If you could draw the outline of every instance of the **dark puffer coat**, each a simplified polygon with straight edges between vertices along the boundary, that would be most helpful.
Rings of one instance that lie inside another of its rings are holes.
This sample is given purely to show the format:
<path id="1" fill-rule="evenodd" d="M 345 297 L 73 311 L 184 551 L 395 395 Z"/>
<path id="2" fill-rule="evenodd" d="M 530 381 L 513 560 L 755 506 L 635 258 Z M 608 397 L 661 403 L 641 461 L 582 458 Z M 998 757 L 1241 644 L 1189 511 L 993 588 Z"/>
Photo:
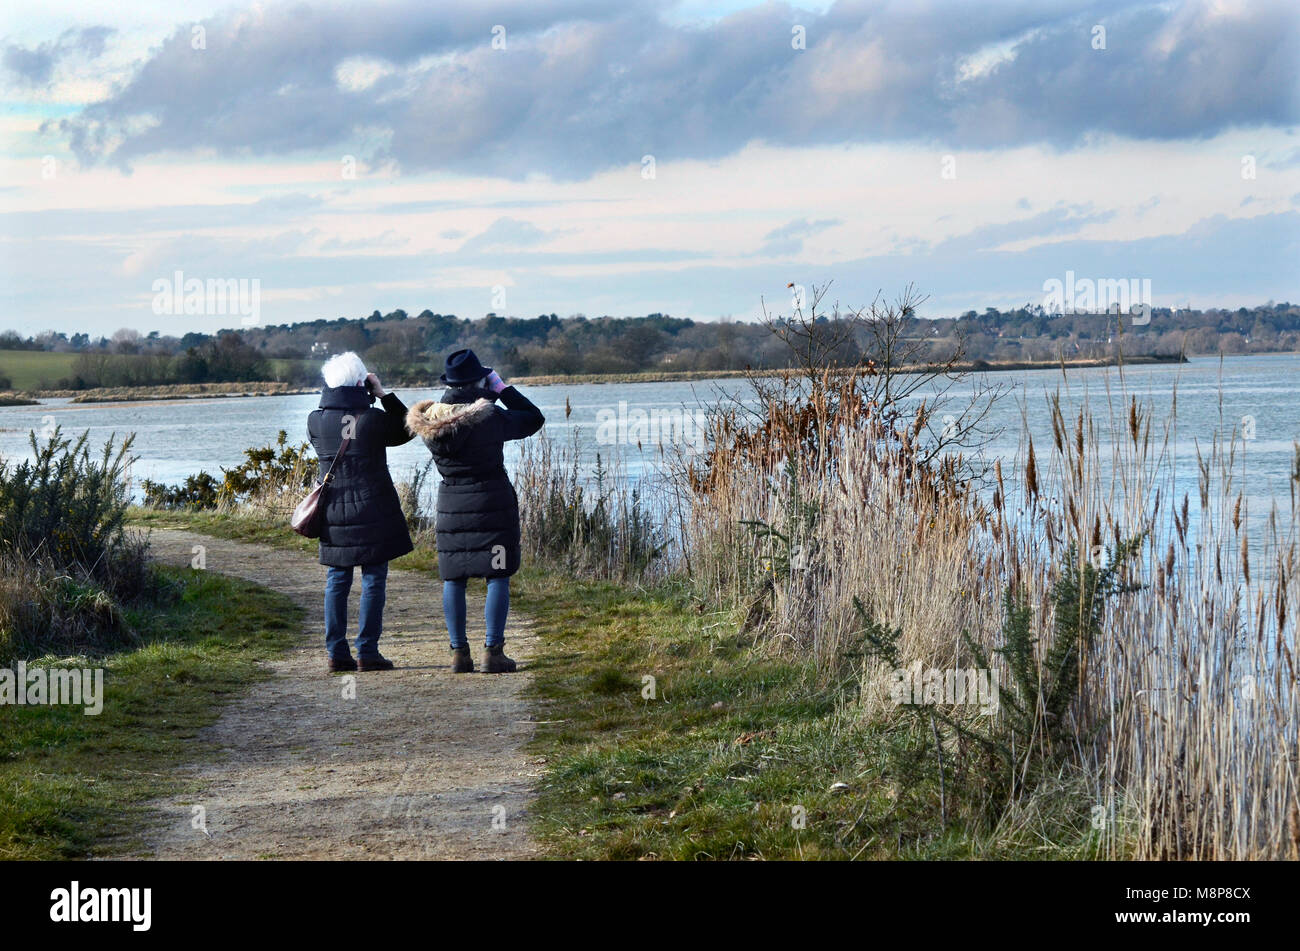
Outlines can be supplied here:
<path id="1" fill-rule="evenodd" d="M 383 396 L 382 409 L 372 406 L 372 399 L 362 386 L 323 387 L 319 408 L 308 416 L 308 435 L 320 461 L 318 479 L 323 477 L 341 443 L 346 417 L 355 421 L 347 453 L 339 460 L 330 484 L 324 492 L 319 561 L 323 565 L 347 567 L 388 561 L 412 551 L 413 547 L 400 502 L 387 466 L 386 447 L 402 445 L 412 438 L 405 428 L 406 407 L 392 392 Z"/>
<path id="2" fill-rule="evenodd" d="M 520 562 L 520 532 L 517 496 L 504 468 L 503 445 L 506 440 L 523 439 L 536 433 L 546 420 L 540 410 L 512 386 L 498 394 L 506 408 L 495 406 L 491 392 L 474 386 L 446 390 L 441 401 L 424 400 L 414 404 L 407 416 L 407 429 L 425 440 L 443 480 L 438 489 L 436 527 L 440 577 L 444 580 L 459 580 L 471 577 L 507 577 L 517 572 Z"/>

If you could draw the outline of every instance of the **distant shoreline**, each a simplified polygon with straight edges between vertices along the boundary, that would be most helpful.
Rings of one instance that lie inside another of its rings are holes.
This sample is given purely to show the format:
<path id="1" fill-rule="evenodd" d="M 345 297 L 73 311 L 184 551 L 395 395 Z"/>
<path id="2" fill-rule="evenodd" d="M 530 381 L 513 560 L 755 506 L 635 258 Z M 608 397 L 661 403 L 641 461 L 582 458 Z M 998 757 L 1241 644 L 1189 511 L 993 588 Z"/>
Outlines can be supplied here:
<path id="1" fill-rule="evenodd" d="M 99 388 L 80 390 L 57 389 L 30 391 L 21 395 L 45 399 L 71 396 L 73 403 L 109 403 L 185 399 L 227 398 L 294 395 L 318 392 L 318 388 L 308 388 L 277 381 L 250 381 L 242 382 L 187 384 L 170 384 L 147 386 Z"/>
<path id="2" fill-rule="evenodd" d="M 31 405 L 35 400 L 66 397 L 79 404 L 96 404 L 168 400 L 300 395 L 316 393 L 319 388 L 295 386 L 282 382 L 266 381 L 99 388 L 80 390 L 52 389 L 0 395 L 0 406 L 6 398 L 14 400 L 6 405 Z M 531 386 L 688 382 L 701 380 L 744 378 L 750 370 L 705 370 L 701 371 L 651 371 L 636 373 L 513 376 L 508 382 Z M 1063 369 L 1090 369 L 1119 365 L 1120 358 L 1105 357 L 1047 361 L 1013 361 L 1009 362 L 965 361 L 951 368 L 957 372 L 992 372 Z M 1180 356 L 1139 355 L 1122 358 L 1124 365 L 1152 365 L 1186 363 L 1188 358 Z M 393 388 L 412 389 L 437 389 L 442 385 L 436 380 L 396 383 Z M 759 376 L 795 375 L 798 371 L 787 369 L 756 371 Z"/>
<path id="3" fill-rule="evenodd" d="M 791 369 L 774 369 L 759 371 L 731 370 L 709 371 L 652 371 L 630 374 L 595 374 L 549 375 L 515 377 L 508 381 L 528 385 L 684 382 L 699 380 L 737 378 L 753 375 L 768 377 L 800 375 L 800 371 Z M 979 360 L 956 363 L 951 369 L 955 372 L 989 372 L 1055 369 L 1084 369 L 1118 365 L 1120 358 L 1087 358 L 1070 360 L 993 362 Z M 1189 363 L 1188 358 L 1179 356 L 1142 355 L 1122 358 L 1124 365 Z M 911 372 L 925 370 L 925 366 L 899 367 L 897 372 Z"/>

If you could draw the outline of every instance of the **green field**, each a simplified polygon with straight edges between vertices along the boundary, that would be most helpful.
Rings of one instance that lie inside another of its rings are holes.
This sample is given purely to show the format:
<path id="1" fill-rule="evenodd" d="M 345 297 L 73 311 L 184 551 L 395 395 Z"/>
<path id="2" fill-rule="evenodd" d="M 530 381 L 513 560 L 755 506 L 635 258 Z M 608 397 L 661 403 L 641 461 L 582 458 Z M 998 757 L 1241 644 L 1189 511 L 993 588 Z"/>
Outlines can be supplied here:
<path id="1" fill-rule="evenodd" d="M 8 377 L 14 390 L 30 390 L 44 387 L 51 388 L 61 379 L 70 376 L 77 354 L 39 351 L 0 350 L 0 377 Z"/>
<path id="2" fill-rule="evenodd" d="M 73 375 L 75 364 L 79 354 L 68 352 L 49 352 L 0 349 L 0 377 L 10 380 L 9 388 L 18 391 L 27 391 L 45 389 L 57 389 L 60 381 Z M 271 368 L 270 380 L 290 379 L 296 374 L 304 372 L 314 373 L 318 366 L 318 361 L 276 358 L 268 361 Z M 119 355 L 114 355 L 113 360 L 124 359 Z"/>
<path id="3" fill-rule="evenodd" d="M 302 374 L 306 374 L 308 378 L 314 380 L 319 371 L 322 360 L 316 359 L 269 358 L 268 362 L 271 368 L 270 380 L 279 381 L 290 381 Z"/>

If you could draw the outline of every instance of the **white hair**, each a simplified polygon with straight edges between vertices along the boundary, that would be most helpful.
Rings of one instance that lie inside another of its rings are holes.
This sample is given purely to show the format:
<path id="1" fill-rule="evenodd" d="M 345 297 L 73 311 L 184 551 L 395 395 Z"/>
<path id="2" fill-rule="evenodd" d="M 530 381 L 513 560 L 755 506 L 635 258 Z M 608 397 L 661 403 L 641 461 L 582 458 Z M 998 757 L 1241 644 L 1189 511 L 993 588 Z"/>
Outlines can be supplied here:
<path id="1" fill-rule="evenodd" d="M 356 353 L 349 351 L 334 356 L 325 362 L 321 372 L 327 386 L 332 388 L 350 385 L 359 386 L 363 385 L 368 372 L 364 364 Z"/>

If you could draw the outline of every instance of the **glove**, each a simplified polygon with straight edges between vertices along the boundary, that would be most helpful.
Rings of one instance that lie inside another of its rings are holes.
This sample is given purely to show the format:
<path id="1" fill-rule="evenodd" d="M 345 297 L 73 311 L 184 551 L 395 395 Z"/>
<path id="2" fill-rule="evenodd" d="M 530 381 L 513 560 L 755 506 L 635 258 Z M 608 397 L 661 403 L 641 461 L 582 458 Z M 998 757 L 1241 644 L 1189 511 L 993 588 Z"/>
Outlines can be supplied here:
<path id="1" fill-rule="evenodd" d="M 495 393 L 500 393 L 507 387 L 498 373 L 494 369 L 486 378 L 486 385 Z"/>

